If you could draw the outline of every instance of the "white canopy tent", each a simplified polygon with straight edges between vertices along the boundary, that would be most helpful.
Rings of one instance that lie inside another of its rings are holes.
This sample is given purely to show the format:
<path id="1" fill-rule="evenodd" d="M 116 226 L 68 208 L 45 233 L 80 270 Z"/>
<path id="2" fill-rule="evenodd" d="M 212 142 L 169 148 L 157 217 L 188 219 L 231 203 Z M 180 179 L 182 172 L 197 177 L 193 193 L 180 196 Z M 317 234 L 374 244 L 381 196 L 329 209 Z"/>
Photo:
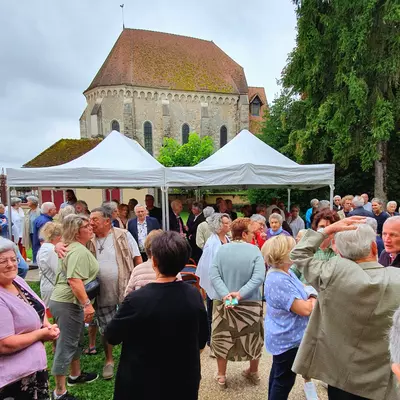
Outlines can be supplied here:
<path id="1" fill-rule="evenodd" d="M 302 165 L 298 164 L 276 151 L 247 130 L 242 130 L 239 134 L 218 151 L 202 162 L 192 167 L 175 167 L 166 169 L 166 186 L 171 187 L 189 187 L 194 188 L 215 186 L 222 187 L 269 188 L 284 187 L 288 189 L 288 203 L 290 203 L 290 191 L 295 188 L 308 190 L 326 186 L 330 186 L 330 200 L 333 205 L 334 175 L 335 166 L 330 164 L 308 165 Z"/>
<path id="2" fill-rule="evenodd" d="M 154 158 L 137 142 L 116 131 L 112 131 L 106 138 L 90 151 L 78 158 L 62 165 L 43 168 L 7 168 L 7 187 L 63 187 L 76 188 L 80 187 L 95 188 L 157 187 L 164 188 L 165 182 L 165 168 Z M 163 219 L 166 214 L 165 196 L 162 196 L 163 210 Z"/>

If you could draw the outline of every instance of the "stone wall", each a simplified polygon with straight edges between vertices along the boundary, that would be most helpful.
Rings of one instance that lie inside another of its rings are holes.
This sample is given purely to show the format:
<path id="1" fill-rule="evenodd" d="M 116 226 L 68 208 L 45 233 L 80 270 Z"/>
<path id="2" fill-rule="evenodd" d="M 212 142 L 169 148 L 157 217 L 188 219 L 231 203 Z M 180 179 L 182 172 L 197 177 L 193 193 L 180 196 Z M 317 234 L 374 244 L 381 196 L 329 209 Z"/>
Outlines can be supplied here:
<path id="1" fill-rule="evenodd" d="M 153 131 L 153 146 L 154 156 L 157 156 L 165 136 L 174 137 L 180 144 L 182 140 L 182 124 L 187 123 L 190 128 L 190 132 L 194 131 L 203 136 L 209 135 L 213 138 L 216 150 L 220 147 L 220 128 L 225 124 L 228 134 L 228 141 L 234 137 L 241 129 L 248 128 L 249 124 L 247 95 L 225 95 L 213 93 L 156 90 L 148 88 L 115 87 L 97 88 L 86 93 L 87 107 L 80 120 L 81 132 L 81 137 L 88 137 L 89 131 L 93 137 L 97 128 L 97 135 L 106 136 L 111 130 L 112 120 L 118 120 L 120 127 L 120 131 L 144 145 L 144 137 L 143 126 L 146 121 L 151 122 Z M 97 117 L 97 127 L 91 126 Z"/>

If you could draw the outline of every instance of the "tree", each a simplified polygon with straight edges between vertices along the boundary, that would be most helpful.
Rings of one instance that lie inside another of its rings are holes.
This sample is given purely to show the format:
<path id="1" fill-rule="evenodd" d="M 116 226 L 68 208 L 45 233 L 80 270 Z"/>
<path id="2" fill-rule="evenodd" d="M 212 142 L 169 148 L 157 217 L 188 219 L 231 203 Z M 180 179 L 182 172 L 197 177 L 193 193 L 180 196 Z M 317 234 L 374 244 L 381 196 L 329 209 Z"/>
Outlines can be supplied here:
<path id="1" fill-rule="evenodd" d="M 193 166 L 204 160 L 212 154 L 214 150 L 214 146 L 211 137 L 206 136 L 201 139 L 197 133 L 194 132 L 189 134 L 189 138 L 187 144 L 180 145 L 174 138 L 164 138 L 164 143 L 160 150 L 160 153 L 157 159 L 162 164 L 167 167 L 182 166 Z"/>
<path id="2" fill-rule="evenodd" d="M 282 83 L 286 91 L 282 100 L 287 106 L 280 115 L 285 117 L 288 112 L 292 113 L 287 129 L 280 128 L 287 137 L 287 143 L 282 147 L 286 153 L 292 153 L 297 162 L 324 162 L 332 160 L 344 171 L 358 159 L 364 172 L 375 168 L 375 195 L 386 199 L 387 193 L 388 164 L 390 151 L 389 143 L 398 141 L 400 126 L 400 5 L 398 0 L 293 0 L 297 7 L 298 27 L 297 44 L 290 56 L 282 77 Z M 273 124 L 280 120 L 274 117 L 264 130 L 266 136 L 270 135 Z"/>

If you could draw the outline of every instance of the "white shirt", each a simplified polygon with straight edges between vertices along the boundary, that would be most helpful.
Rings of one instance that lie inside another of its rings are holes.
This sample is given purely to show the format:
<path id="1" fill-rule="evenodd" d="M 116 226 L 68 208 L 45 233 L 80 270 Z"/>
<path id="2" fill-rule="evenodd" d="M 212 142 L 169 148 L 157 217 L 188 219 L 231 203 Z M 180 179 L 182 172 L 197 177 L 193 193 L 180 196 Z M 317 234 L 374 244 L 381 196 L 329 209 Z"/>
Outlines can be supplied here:
<path id="1" fill-rule="evenodd" d="M 137 221 L 138 239 L 139 250 L 140 248 L 143 253 L 145 251 L 145 247 L 144 244 L 147 237 L 147 222 L 145 219 L 143 223 L 140 223 L 138 219 Z"/>
<path id="2" fill-rule="evenodd" d="M 54 250 L 55 246 L 51 243 L 43 243 L 39 250 L 37 254 L 37 262 L 39 270 L 40 282 L 40 287 L 41 297 L 48 308 L 50 299 L 50 298 L 54 288 L 54 284 L 56 280 L 56 273 L 58 266 L 58 257 Z"/>
<path id="3" fill-rule="evenodd" d="M 291 220 L 291 216 L 288 221 L 288 222 L 293 234 L 293 236 L 295 239 L 297 235 L 300 230 L 305 228 L 305 225 L 303 219 L 300 217 L 295 218 L 297 219 Z"/>
<path id="4" fill-rule="evenodd" d="M 14 237 L 14 241 L 17 245 L 20 237 L 21 239 L 23 235 L 23 233 L 24 220 L 25 216 L 24 212 L 20 207 L 17 211 L 15 208 L 11 207 L 11 212 L 12 230 L 12 234 Z M 8 206 L 6 206 L 5 209 L 5 214 L 8 219 Z"/>
<path id="5" fill-rule="evenodd" d="M 96 238 L 96 258 L 99 263 L 99 272 L 98 276 L 100 283 L 100 294 L 97 299 L 97 305 L 100 307 L 113 306 L 118 304 L 118 267 L 113 237 L 111 230 L 107 237 L 103 238 Z M 140 252 L 136 242 L 132 235 L 127 230 L 126 234 L 129 248 L 133 257 L 140 256 Z"/>

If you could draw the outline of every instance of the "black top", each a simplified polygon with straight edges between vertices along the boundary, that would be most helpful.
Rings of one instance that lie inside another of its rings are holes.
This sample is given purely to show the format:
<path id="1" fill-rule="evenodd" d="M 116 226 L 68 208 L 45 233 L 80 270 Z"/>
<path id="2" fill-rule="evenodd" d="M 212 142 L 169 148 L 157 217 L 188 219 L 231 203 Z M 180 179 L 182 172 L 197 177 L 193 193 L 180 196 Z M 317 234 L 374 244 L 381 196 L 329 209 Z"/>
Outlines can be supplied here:
<path id="1" fill-rule="evenodd" d="M 150 210 L 148 210 L 149 216 L 157 219 L 160 225 L 161 223 L 162 225 L 162 212 L 161 208 L 155 207 L 154 207 Z"/>
<path id="2" fill-rule="evenodd" d="M 382 235 L 382 231 L 384 222 L 390 217 L 388 213 L 384 212 L 382 212 L 378 215 L 374 215 L 375 220 L 376 218 L 377 224 L 377 233 L 378 235 Z"/>
<path id="3" fill-rule="evenodd" d="M 147 285 L 139 290 L 131 292 L 125 299 L 114 318 L 108 326 L 104 334 L 110 344 L 116 345 L 122 342 L 122 351 L 115 383 L 114 400 L 120 400 L 130 398 L 137 400 L 163 400 L 167 399 L 182 400 L 197 400 L 200 380 L 200 349 L 204 348 L 208 337 L 207 315 L 202 297 L 198 291 L 187 283 L 180 281 L 168 283 L 152 283 Z"/>
<path id="4" fill-rule="evenodd" d="M 45 308 L 42 303 L 25 289 L 17 283 L 14 280 L 13 284 L 19 291 L 20 292 L 17 296 L 22 300 L 26 302 L 35 309 L 40 319 L 41 323 L 43 323 L 45 314 Z M 23 295 L 20 294 L 22 293 Z"/>

